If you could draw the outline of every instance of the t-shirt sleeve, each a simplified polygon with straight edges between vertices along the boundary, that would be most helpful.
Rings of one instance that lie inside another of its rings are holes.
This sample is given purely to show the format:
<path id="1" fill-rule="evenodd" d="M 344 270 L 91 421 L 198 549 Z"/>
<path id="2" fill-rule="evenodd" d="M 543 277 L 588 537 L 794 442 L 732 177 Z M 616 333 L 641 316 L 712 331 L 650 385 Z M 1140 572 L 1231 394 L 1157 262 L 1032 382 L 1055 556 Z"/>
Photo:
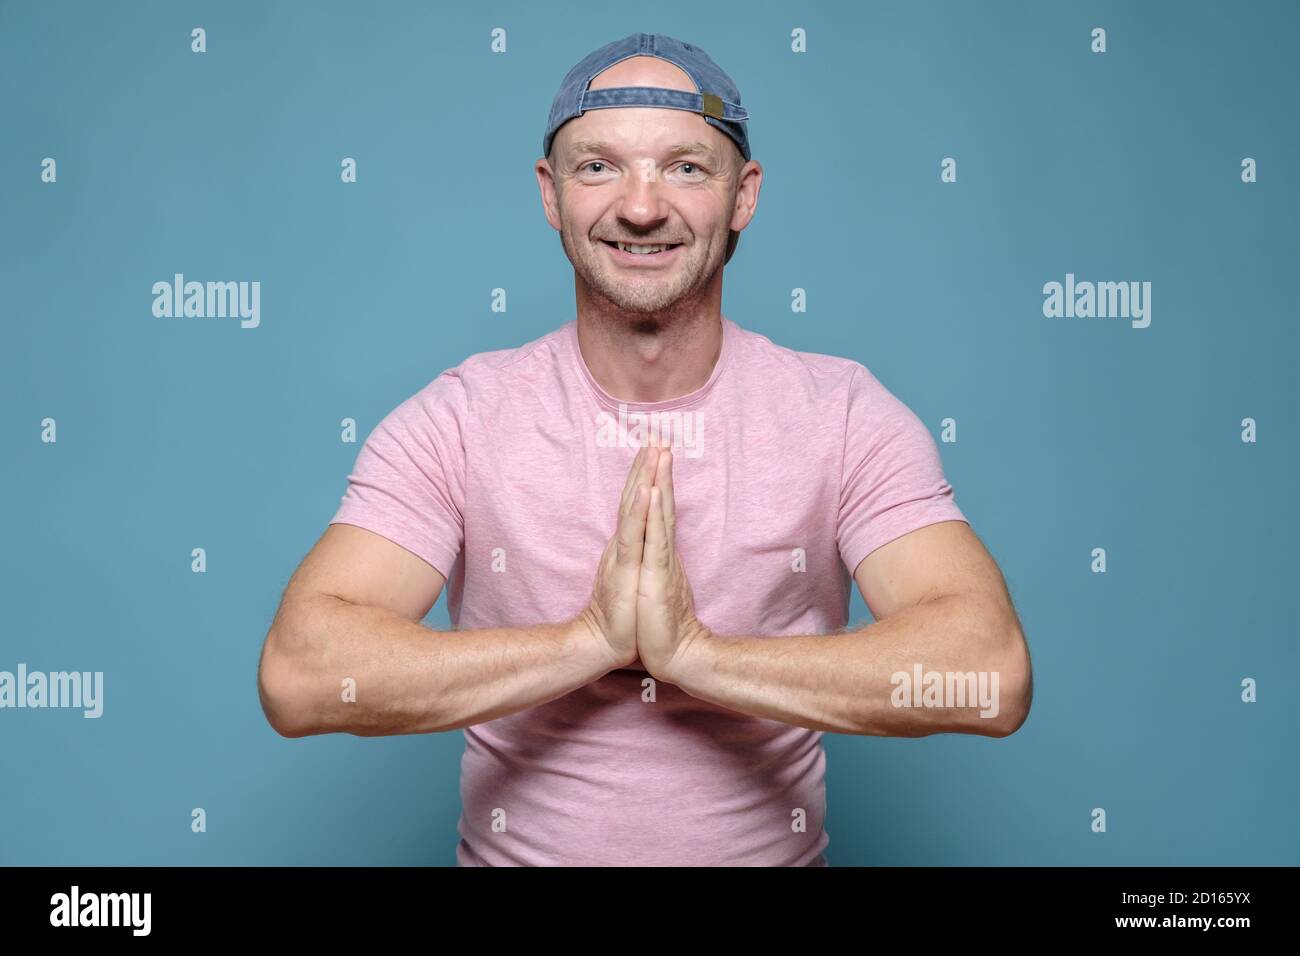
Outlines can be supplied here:
<path id="1" fill-rule="evenodd" d="M 851 576 L 863 558 L 886 543 L 921 527 L 947 520 L 967 520 L 954 501 L 953 490 L 946 480 L 935 440 L 916 414 L 881 384 L 865 366 L 858 365 L 851 377 L 846 420 L 845 449 L 837 531 L 840 554 Z"/>
<path id="2" fill-rule="evenodd" d="M 422 558 L 447 579 L 464 540 L 463 508 L 466 464 L 462 430 L 467 413 L 464 386 L 459 376 L 449 370 L 390 412 L 370 433 L 358 454 L 339 507 L 329 524 L 346 523 L 377 533 Z"/>

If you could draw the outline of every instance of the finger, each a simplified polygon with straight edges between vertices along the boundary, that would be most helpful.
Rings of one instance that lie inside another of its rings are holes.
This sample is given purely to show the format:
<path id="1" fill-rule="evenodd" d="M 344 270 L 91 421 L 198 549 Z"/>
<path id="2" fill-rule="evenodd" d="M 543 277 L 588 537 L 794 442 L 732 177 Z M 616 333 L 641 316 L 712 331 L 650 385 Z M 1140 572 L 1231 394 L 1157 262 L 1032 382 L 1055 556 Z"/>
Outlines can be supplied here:
<path id="1" fill-rule="evenodd" d="M 675 547 L 675 504 L 672 474 L 672 452 L 666 449 L 661 452 L 655 479 L 655 485 L 661 489 L 661 497 L 667 541 L 670 548 Z"/>
<path id="2" fill-rule="evenodd" d="M 653 484 L 658 465 L 658 461 L 661 454 L 661 450 L 658 446 L 652 445 L 643 446 L 645 451 L 646 456 L 642 464 L 641 478 L 648 486 Z"/>
<path id="3" fill-rule="evenodd" d="M 645 450 L 644 445 L 637 453 L 627 476 L 620 500 L 619 513 L 620 520 L 630 508 L 639 473 L 645 457 Z"/>
<path id="4" fill-rule="evenodd" d="M 628 512 L 621 518 L 617 532 L 616 563 L 627 566 L 638 566 L 643 562 L 644 541 L 650 492 L 646 485 L 638 484 L 632 497 L 632 505 Z"/>
<path id="5" fill-rule="evenodd" d="M 663 517 L 661 489 L 656 486 L 650 488 L 650 499 L 646 524 L 642 565 L 642 570 L 665 571 L 668 565 L 667 537 Z"/>
<path id="6" fill-rule="evenodd" d="M 651 446 L 642 446 L 635 461 L 629 476 L 630 485 L 628 486 L 626 506 L 630 508 L 632 496 L 635 495 L 635 488 L 641 484 L 649 485 L 653 483 L 657 464 L 658 449 Z"/>

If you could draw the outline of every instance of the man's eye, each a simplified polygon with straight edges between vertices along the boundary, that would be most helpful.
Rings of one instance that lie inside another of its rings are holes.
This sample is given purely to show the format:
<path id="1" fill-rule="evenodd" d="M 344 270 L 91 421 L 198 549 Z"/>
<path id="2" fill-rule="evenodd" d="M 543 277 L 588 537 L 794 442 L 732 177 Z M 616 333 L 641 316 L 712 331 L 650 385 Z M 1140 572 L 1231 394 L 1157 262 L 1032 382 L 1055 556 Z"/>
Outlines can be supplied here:
<path id="1" fill-rule="evenodd" d="M 604 166 L 603 162 L 599 161 L 592 161 L 579 168 L 582 169 L 587 169 L 599 166 L 603 167 Z"/>

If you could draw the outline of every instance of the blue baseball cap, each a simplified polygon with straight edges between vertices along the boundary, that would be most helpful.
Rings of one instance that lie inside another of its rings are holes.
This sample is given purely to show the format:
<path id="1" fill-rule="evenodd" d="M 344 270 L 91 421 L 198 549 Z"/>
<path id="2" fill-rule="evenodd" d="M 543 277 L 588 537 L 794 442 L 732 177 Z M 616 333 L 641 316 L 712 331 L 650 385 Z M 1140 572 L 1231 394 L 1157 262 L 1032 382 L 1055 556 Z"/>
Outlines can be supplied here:
<path id="1" fill-rule="evenodd" d="M 662 34 L 637 33 L 608 44 L 587 55 L 566 75 L 552 104 L 543 141 L 543 156 L 548 156 L 555 133 L 565 123 L 591 109 L 636 106 L 679 109 L 701 114 L 705 121 L 719 129 L 733 140 L 746 160 L 751 159 L 746 122 L 750 116 L 742 105 L 739 91 L 728 75 L 699 47 Z M 681 68 L 698 88 L 696 93 L 657 87 L 631 86 L 588 90 L 588 85 L 595 76 L 616 63 L 635 56 L 650 56 L 665 60 Z"/>

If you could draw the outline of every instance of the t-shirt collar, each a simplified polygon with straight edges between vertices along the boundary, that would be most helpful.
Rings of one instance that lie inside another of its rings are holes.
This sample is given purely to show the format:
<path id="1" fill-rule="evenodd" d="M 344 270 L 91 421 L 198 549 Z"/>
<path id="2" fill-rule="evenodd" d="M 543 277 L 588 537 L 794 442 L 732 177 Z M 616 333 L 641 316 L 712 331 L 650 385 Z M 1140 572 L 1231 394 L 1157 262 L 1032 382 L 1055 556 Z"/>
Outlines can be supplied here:
<path id="1" fill-rule="evenodd" d="M 599 403 L 612 411 L 618 411 L 620 407 L 629 411 L 647 412 L 673 410 L 697 404 L 710 392 L 723 372 L 733 350 L 736 337 L 735 323 L 724 315 L 720 316 L 722 327 L 722 341 L 718 357 L 708 380 L 697 389 L 683 396 L 656 402 L 632 402 L 616 398 L 603 389 L 596 381 L 582 355 L 578 339 L 576 318 L 566 324 L 565 338 L 572 362 L 581 378 Z"/>

